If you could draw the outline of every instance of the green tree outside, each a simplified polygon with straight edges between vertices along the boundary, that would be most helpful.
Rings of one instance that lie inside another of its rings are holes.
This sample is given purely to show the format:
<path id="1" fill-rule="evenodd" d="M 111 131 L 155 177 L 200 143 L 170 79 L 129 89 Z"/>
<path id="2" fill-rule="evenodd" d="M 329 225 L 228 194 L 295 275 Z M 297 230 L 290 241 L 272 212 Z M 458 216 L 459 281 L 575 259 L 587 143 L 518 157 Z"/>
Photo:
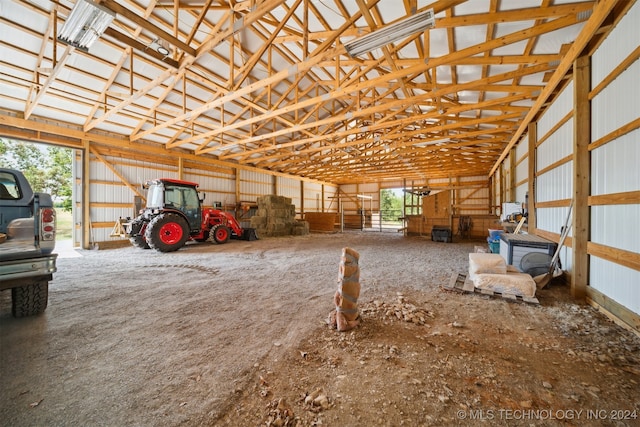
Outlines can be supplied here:
<path id="1" fill-rule="evenodd" d="M 397 220 L 398 216 L 402 216 L 403 205 L 403 201 L 401 196 L 396 195 L 392 190 L 387 189 L 383 189 L 380 193 L 380 206 L 382 218 L 383 221 L 393 221 Z"/>
<path id="2" fill-rule="evenodd" d="M 51 146 L 44 147 L 38 144 L 0 138 L 0 167 L 22 170 L 35 192 L 45 192 L 51 194 L 63 210 L 68 212 L 72 211 L 72 188 L 71 184 L 72 172 L 72 150 L 67 148 Z"/>

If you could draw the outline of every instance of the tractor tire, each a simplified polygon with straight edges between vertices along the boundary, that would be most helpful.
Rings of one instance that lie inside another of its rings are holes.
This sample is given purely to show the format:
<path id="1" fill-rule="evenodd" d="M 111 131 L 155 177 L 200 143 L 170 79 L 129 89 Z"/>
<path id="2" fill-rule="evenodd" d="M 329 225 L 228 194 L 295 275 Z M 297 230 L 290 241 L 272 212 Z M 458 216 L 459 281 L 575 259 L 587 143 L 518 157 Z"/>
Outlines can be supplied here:
<path id="1" fill-rule="evenodd" d="M 47 306 L 48 300 L 48 280 L 42 280 L 31 284 L 11 289 L 12 297 L 12 316 L 18 318 L 40 314 L 44 312 Z"/>
<path id="2" fill-rule="evenodd" d="M 135 247 L 143 249 L 149 249 L 150 247 L 145 238 L 144 235 L 146 225 L 146 221 L 138 219 L 131 222 L 130 229 L 130 233 L 131 237 L 129 239 L 131 244 Z"/>
<path id="3" fill-rule="evenodd" d="M 218 244 L 223 244 L 229 241 L 231 235 L 231 231 L 226 225 L 218 224 L 213 227 L 210 231 L 210 240 L 211 240 Z"/>
<path id="4" fill-rule="evenodd" d="M 161 252 L 170 252 L 178 250 L 185 244 L 189 237 L 189 228 L 186 220 L 177 214 L 173 213 L 167 213 L 159 215 L 150 221 L 145 231 L 145 239 L 151 248 Z"/>
<path id="5" fill-rule="evenodd" d="M 129 239 L 131 244 L 135 247 L 143 249 L 151 249 L 144 236 L 138 236 L 132 237 Z"/>

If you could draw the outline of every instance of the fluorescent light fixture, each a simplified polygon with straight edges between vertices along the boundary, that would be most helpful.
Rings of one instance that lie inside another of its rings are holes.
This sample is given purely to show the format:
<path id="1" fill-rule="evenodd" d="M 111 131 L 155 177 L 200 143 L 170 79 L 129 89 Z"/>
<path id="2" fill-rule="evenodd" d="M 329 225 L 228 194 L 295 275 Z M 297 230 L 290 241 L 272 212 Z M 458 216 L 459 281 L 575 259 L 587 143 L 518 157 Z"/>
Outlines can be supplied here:
<path id="1" fill-rule="evenodd" d="M 58 40 L 84 51 L 88 51 L 89 47 L 98 39 L 107 28 L 116 16 L 116 13 L 104 7 L 89 0 L 77 0 L 70 14 L 64 24 L 58 36 Z"/>
<path id="2" fill-rule="evenodd" d="M 379 48 L 394 41 L 402 39 L 421 31 L 435 27 L 435 18 L 433 9 L 429 9 L 422 12 L 415 14 L 361 37 L 345 43 L 344 46 L 347 52 L 352 58 Z"/>

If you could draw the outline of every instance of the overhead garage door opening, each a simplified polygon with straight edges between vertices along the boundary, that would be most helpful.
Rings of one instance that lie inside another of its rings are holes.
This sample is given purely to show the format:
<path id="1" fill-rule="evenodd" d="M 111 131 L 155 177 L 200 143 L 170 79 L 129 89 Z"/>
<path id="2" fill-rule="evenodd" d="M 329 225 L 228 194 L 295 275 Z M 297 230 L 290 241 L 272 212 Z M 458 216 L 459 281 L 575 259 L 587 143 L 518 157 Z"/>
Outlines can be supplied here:
<path id="1" fill-rule="evenodd" d="M 56 241 L 71 241 L 73 231 L 72 174 L 72 154 L 73 150 L 68 148 L 5 138 L 0 138 L 0 167 L 15 169 L 22 171 L 27 178 L 34 191 L 52 194 L 56 211 L 57 227 Z"/>

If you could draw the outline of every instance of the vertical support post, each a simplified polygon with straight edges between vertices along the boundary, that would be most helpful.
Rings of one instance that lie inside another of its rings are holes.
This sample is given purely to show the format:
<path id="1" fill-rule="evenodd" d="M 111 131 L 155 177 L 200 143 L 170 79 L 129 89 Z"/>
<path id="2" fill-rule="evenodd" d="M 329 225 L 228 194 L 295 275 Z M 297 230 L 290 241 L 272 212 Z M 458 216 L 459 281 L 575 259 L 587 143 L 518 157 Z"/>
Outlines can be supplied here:
<path id="1" fill-rule="evenodd" d="M 304 181 L 300 181 L 300 215 L 301 215 L 300 219 L 304 219 L 305 207 L 305 196 L 304 185 Z"/>
<path id="2" fill-rule="evenodd" d="M 241 192 L 241 171 L 239 168 L 235 168 L 235 197 L 234 206 L 239 207 Z"/>
<path id="3" fill-rule="evenodd" d="M 528 204 L 527 208 L 528 214 L 527 225 L 529 234 L 535 234 L 537 226 L 536 219 L 535 200 L 536 202 L 536 170 L 537 172 L 536 162 L 537 122 L 533 122 L 528 125 Z"/>
<path id="4" fill-rule="evenodd" d="M 509 155 L 509 197 L 510 201 L 517 201 L 516 198 L 516 152 L 515 148 L 512 148 Z"/>
<path id="5" fill-rule="evenodd" d="M 182 156 L 179 156 L 178 159 L 178 179 L 183 180 L 184 178 L 184 160 Z"/>
<path id="6" fill-rule="evenodd" d="M 591 140 L 590 128 L 591 124 L 589 93 L 590 89 L 590 57 L 586 55 L 577 58 L 574 64 L 574 130 L 573 153 L 573 193 L 574 203 L 572 221 L 572 263 L 573 271 L 571 277 L 571 295 L 578 300 L 585 300 L 588 278 L 588 260 L 587 245 L 590 238 L 590 209 L 588 203 L 588 198 L 590 190 L 590 178 L 591 174 L 589 144 Z"/>
<path id="7" fill-rule="evenodd" d="M 82 141 L 83 146 L 82 169 L 82 249 L 91 249 L 90 235 L 91 237 L 90 222 L 90 155 L 90 141 L 86 140 Z"/>

